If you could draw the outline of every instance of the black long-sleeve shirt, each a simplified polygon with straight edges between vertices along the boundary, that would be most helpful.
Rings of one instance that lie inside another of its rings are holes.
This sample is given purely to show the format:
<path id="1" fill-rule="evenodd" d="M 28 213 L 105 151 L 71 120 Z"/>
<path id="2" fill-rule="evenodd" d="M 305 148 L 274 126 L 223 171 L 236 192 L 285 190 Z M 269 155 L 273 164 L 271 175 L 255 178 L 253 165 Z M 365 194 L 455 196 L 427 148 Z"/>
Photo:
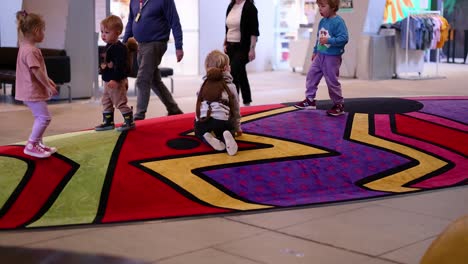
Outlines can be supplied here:
<path id="1" fill-rule="evenodd" d="M 107 44 L 106 46 L 105 63 L 109 64 L 112 61 L 113 67 L 111 68 L 107 66 L 105 69 L 101 69 L 101 72 L 103 81 L 108 82 L 112 80 L 120 81 L 128 77 L 128 60 L 127 58 L 128 54 L 126 46 L 122 42 L 118 41 L 118 42 L 111 44 Z"/>

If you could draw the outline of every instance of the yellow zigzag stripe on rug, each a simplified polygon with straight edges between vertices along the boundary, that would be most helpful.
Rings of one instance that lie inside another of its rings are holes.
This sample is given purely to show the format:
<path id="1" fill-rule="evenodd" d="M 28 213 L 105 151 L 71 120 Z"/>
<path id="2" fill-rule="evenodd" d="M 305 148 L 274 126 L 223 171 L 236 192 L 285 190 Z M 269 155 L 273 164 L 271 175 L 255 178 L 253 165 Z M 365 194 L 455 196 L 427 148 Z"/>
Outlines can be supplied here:
<path id="1" fill-rule="evenodd" d="M 364 186 L 373 190 L 379 191 L 400 193 L 421 190 L 418 188 L 413 188 L 403 187 L 404 184 L 424 176 L 447 165 L 445 161 L 436 158 L 432 156 L 410 147 L 375 137 L 369 134 L 368 118 L 368 114 L 356 114 L 353 122 L 351 134 L 351 139 L 397 152 L 417 160 L 418 161 L 418 165 L 408 169 L 365 184 Z"/>
<path id="2" fill-rule="evenodd" d="M 158 173 L 171 181 L 201 200 L 209 204 L 219 207 L 240 210 L 246 210 L 270 208 L 270 206 L 245 202 L 232 197 L 203 179 L 192 173 L 193 170 L 211 166 L 232 164 L 249 161 L 258 161 L 289 157 L 300 157 L 310 155 L 318 155 L 330 153 L 326 151 L 306 145 L 278 139 L 262 136 L 252 135 L 245 133 L 237 139 L 254 143 L 269 144 L 274 146 L 272 148 L 248 150 L 241 150 L 234 156 L 229 156 L 225 153 L 212 153 L 199 156 L 177 158 L 143 163 L 141 165 Z M 249 120 L 284 112 L 289 112 L 295 108 L 284 108 L 254 115 L 248 116 Z"/>

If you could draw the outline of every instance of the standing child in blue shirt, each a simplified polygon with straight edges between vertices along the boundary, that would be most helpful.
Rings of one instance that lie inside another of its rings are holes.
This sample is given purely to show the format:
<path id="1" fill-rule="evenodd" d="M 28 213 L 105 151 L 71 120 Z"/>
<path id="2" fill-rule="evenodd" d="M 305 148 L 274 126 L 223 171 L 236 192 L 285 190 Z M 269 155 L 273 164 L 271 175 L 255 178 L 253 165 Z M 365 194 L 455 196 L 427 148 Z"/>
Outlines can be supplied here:
<path id="1" fill-rule="evenodd" d="M 348 31 L 344 20 L 336 14 L 339 8 L 340 0 L 318 0 L 319 11 L 322 17 L 318 25 L 317 40 L 312 58 L 312 64 L 307 75 L 306 82 L 306 97 L 304 101 L 295 104 L 295 107 L 301 109 L 316 109 L 316 102 L 315 98 L 321 78 L 324 76 L 328 87 L 329 95 L 334 104 L 330 110 L 326 110 L 328 115 L 337 116 L 344 114 L 344 100 L 342 94 L 341 84 L 338 80 L 340 67 L 342 62 L 342 56 L 345 46 L 348 42 Z"/>

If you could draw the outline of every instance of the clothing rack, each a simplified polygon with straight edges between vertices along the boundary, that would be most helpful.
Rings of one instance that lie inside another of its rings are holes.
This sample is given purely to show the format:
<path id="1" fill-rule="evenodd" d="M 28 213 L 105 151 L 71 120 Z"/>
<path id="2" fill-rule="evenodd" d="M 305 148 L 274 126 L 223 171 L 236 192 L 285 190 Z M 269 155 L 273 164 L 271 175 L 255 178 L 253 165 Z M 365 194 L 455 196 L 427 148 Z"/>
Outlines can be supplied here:
<path id="1" fill-rule="evenodd" d="M 407 19 L 406 24 L 406 31 L 405 52 L 405 61 L 407 69 L 408 71 L 409 67 L 409 53 L 408 55 L 409 49 L 409 33 L 410 23 L 411 17 L 419 16 L 432 15 L 441 15 L 441 11 L 437 10 L 433 11 L 421 10 L 409 10 Z M 440 77 L 439 74 L 440 49 L 436 47 L 436 76 L 434 77 Z"/>

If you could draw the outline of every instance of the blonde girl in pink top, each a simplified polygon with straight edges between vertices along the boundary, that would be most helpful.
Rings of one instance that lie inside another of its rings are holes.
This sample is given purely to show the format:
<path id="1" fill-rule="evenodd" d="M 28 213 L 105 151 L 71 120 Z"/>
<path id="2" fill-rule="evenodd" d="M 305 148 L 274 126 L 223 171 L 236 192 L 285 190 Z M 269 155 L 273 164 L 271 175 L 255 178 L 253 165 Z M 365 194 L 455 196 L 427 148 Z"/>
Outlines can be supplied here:
<path id="1" fill-rule="evenodd" d="M 42 42 L 44 38 L 45 22 L 41 16 L 23 11 L 19 11 L 16 15 L 18 28 L 19 46 L 16 69 L 16 94 L 15 99 L 22 101 L 31 111 L 34 117 L 34 122 L 30 136 L 24 150 L 25 154 L 39 158 L 46 158 L 52 155 L 57 149 L 53 147 L 49 147 L 43 144 L 42 137 L 51 120 L 51 116 L 46 102 L 52 95 L 56 95 L 57 91 L 55 83 L 48 77 L 44 60 L 40 49 L 36 47 L 36 44 Z"/>

